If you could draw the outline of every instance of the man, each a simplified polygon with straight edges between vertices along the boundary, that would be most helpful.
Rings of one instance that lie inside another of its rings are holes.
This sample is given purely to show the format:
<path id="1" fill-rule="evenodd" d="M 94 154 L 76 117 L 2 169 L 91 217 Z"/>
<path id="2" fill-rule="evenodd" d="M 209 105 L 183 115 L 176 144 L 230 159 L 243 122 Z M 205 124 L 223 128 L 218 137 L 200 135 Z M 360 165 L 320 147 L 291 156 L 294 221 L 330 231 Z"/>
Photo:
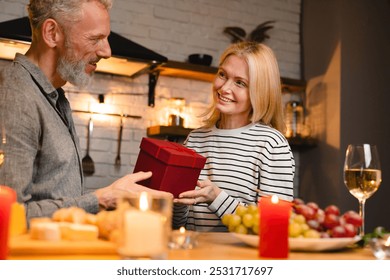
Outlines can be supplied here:
<path id="1" fill-rule="evenodd" d="M 7 143 L 4 148 L 5 152 L 5 161 L 0 171 L 0 180 L 17 191 L 18 201 L 25 204 L 27 217 L 51 216 L 53 212 L 62 207 L 78 206 L 93 214 L 102 209 L 115 208 L 118 196 L 125 191 L 153 191 L 135 183 L 151 177 L 151 172 L 142 172 L 128 175 L 118 180 L 111 185 L 86 194 L 84 186 L 79 141 L 75 131 L 69 104 L 61 87 L 68 81 L 74 85 L 86 86 L 99 60 L 110 57 L 111 51 L 107 38 L 110 32 L 110 22 L 109 11 L 113 0 L 30 0 L 28 8 L 32 32 L 32 44 L 25 55 L 17 54 L 13 63 L 0 72 L 0 123 L 4 121 L 7 133 Z"/>

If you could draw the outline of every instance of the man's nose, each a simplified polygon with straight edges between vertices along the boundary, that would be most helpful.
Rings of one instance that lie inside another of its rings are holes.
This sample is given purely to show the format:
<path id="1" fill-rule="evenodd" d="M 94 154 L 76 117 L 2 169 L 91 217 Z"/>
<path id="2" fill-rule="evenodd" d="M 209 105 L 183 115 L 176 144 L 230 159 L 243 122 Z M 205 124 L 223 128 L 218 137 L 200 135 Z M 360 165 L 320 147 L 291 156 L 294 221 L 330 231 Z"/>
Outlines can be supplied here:
<path id="1" fill-rule="evenodd" d="M 103 40 L 101 45 L 97 53 L 99 57 L 103 58 L 107 58 L 111 57 L 111 48 L 108 41 L 108 38 L 107 38 Z"/>

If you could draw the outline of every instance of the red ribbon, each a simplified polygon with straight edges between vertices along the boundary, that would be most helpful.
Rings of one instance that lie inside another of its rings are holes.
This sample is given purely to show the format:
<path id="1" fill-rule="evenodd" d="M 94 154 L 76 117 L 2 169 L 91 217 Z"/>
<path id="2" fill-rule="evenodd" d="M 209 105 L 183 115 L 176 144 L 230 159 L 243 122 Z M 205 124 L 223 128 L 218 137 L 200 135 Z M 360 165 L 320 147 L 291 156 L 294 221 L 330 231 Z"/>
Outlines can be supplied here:
<path id="1" fill-rule="evenodd" d="M 181 152 L 189 153 L 193 155 L 192 169 L 193 168 L 194 168 L 196 164 L 196 152 L 188 148 L 178 145 L 174 145 L 173 147 L 171 146 L 158 146 L 158 149 L 156 155 L 157 159 L 159 155 L 159 154 L 162 149 L 173 150 Z"/>

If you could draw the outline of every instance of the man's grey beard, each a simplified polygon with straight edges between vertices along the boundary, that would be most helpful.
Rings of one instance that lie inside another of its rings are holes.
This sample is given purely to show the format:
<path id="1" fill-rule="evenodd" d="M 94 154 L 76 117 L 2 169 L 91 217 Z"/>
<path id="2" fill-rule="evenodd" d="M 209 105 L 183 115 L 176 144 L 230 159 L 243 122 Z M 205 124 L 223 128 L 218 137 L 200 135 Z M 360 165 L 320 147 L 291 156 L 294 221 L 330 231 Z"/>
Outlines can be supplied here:
<path id="1" fill-rule="evenodd" d="M 92 75 L 88 75 L 85 71 L 86 64 L 83 60 L 77 61 L 71 61 L 71 60 L 67 54 L 66 56 L 60 57 L 58 61 L 57 70 L 62 79 L 71 83 L 76 86 L 82 87 L 86 87 L 90 83 Z"/>

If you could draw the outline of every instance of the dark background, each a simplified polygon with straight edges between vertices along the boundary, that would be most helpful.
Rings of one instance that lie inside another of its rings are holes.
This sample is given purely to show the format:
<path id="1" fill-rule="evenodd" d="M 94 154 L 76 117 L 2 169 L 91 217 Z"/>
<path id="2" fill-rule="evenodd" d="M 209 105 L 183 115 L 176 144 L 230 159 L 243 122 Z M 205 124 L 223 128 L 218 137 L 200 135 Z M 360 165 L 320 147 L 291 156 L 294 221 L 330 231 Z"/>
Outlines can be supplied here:
<path id="1" fill-rule="evenodd" d="M 343 182 L 343 166 L 346 147 L 351 143 L 369 143 L 377 145 L 382 167 L 382 183 L 379 189 L 366 203 L 366 232 L 370 232 L 377 226 L 383 226 L 390 231 L 390 150 L 388 146 L 390 141 L 390 1 L 386 0 L 326 0 L 302 0 L 302 69 L 303 77 L 312 89 L 310 93 L 310 103 L 313 108 L 320 107 L 316 114 L 316 118 L 323 126 L 319 126 L 319 144 L 314 148 L 303 150 L 300 155 L 300 175 L 299 196 L 306 201 L 315 201 L 322 207 L 332 204 L 338 205 L 343 212 L 350 209 L 358 211 L 358 201 L 348 191 Z"/>

